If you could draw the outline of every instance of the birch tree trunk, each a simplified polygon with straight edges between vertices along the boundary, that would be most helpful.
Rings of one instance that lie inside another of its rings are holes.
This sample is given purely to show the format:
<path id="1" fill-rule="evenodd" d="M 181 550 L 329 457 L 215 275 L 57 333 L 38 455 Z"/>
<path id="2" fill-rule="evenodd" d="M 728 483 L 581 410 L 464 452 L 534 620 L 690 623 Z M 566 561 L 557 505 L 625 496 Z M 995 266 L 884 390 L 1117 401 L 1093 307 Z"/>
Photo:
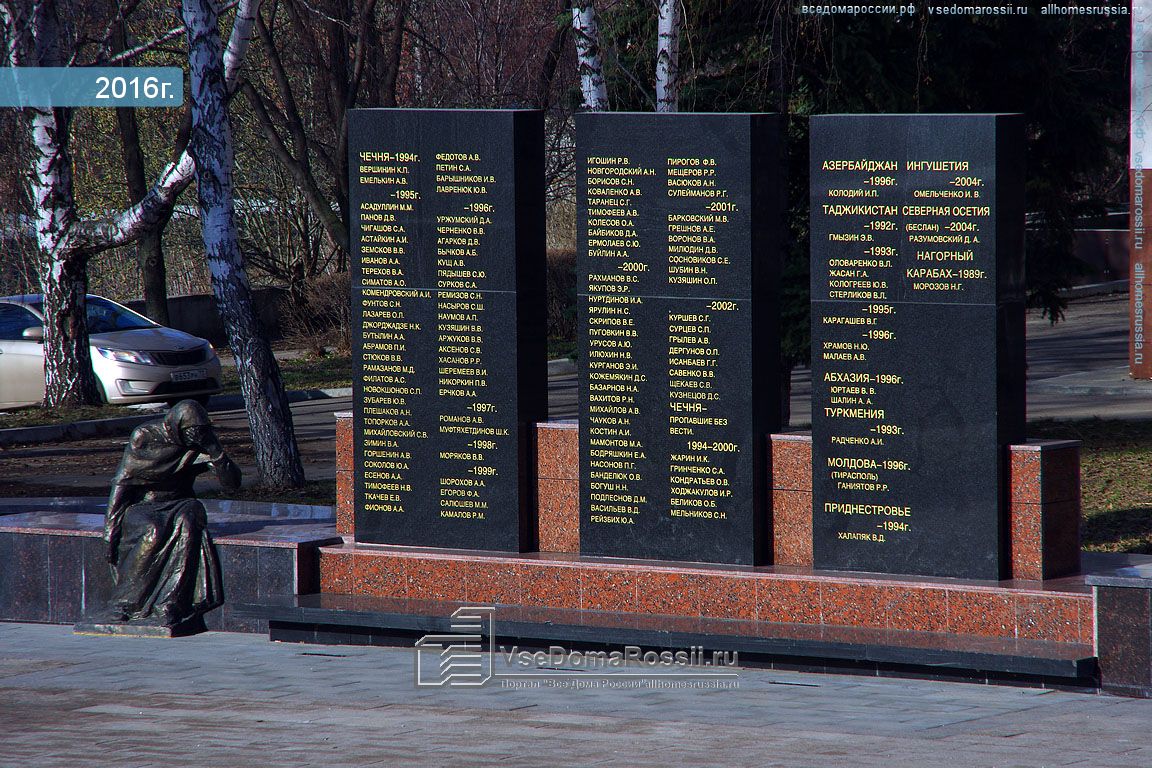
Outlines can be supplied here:
<path id="1" fill-rule="evenodd" d="M 574 0 L 572 10 L 574 38 L 578 60 L 578 66 L 585 108 L 590 111 L 604 111 L 609 109 L 608 98 L 600 49 L 600 38 L 597 15 L 591 0 Z"/>
<path id="2" fill-rule="evenodd" d="M 193 125 L 189 149 L 195 161 L 202 233 L 213 289 L 235 358 L 247 411 L 260 485 L 277 487 L 298 486 L 305 481 L 295 437 L 291 414 L 276 359 L 252 306 L 251 290 L 235 226 L 233 190 L 233 142 L 227 107 L 228 91 L 215 0 L 182 0 L 182 13 L 188 36 Z"/>
<path id="3" fill-rule="evenodd" d="M 658 15 L 657 59 L 655 76 L 656 112 L 677 112 L 679 97 L 679 68 L 678 64 L 680 27 L 680 0 L 659 0 Z"/>
<path id="4" fill-rule="evenodd" d="M 69 147 L 71 110 L 63 108 L 35 108 L 30 110 L 33 156 L 30 182 L 34 206 L 40 259 L 39 280 L 43 295 L 45 392 L 44 404 L 52 407 L 99 404 L 101 400 L 92 367 L 86 322 L 87 266 L 88 252 L 72 243 L 71 233 L 77 219 L 73 191 L 73 173 Z M 54 0 L 38 0 L 32 4 L 30 22 L 32 64 L 43 67 L 62 66 L 64 62 L 62 47 L 63 31 Z M 11 64 L 18 63 L 15 45 L 10 51 Z"/>

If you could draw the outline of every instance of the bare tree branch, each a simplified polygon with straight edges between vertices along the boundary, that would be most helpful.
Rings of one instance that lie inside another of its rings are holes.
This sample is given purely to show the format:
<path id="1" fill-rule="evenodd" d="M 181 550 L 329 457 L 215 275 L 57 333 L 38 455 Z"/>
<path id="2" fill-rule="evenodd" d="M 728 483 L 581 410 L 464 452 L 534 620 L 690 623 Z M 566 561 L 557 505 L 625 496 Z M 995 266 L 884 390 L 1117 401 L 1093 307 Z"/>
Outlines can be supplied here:
<path id="1" fill-rule="evenodd" d="M 133 60 L 139 56 L 157 49 L 167 43 L 184 35 L 186 29 L 181 26 L 167 31 L 157 38 L 124 51 L 107 59 L 106 64 L 111 66 L 123 64 Z"/>
<path id="2" fill-rule="evenodd" d="M 146 230 L 157 225 L 171 210 L 179 196 L 194 179 L 195 163 L 185 148 L 177 158 L 167 164 L 145 197 L 127 210 L 109 218 L 84 220 L 75 224 L 72 229 L 73 244 L 90 255 L 107 249 L 124 245 L 136 239 Z M 261 0 L 239 0 L 237 13 L 223 58 L 226 85 L 230 92 L 234 90 L 242 63 L 252 36 L 252 30 Z"/>
<path id="3" fill-rule="evenodd" d="M 278 160 L 301 190 L 332 240 L 344 247 L 348 240 L 348 232 L 341 216 L 333 210 L 331 204 L 319 186 L 307 161 L 307 147 L 297 147 L 297 154 L 294 156 L 276 130 L 264 99 L 249 82 L 243 82 L 241 87 L 256 115 L 258 121 Z"/>

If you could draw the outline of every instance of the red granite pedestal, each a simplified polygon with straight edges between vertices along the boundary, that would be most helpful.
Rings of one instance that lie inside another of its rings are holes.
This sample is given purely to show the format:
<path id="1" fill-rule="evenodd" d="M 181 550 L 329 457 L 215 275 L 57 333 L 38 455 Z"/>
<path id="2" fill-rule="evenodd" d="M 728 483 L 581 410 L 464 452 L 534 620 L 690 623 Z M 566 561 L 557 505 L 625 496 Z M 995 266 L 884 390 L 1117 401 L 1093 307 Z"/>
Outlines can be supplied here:
<path id="1" fill-rule="evenodd" d="M 780 627 L 802 628 L 817 638 L 846 631 L 908 633 L 923 644 L 926 638 L 944 638 L 961 646 L 989 640 L 1038 643 L 1062 653 L 1072 648 L 1093 656 L 1095 611 L 1092 593 L 1079 574 L 1079 442 L 1039 440 L 1011 447 L 1010 486 L 1011 579 L 997 583 L 826 572 L 812 570 L 811 439 L 803 434 L 771 435 L 772 533 L 773 566 L 745 567 L 581 557 L 579 550 L 579 512 L 578 425 L 569 421 L 537 424 L 538 553 L 506 555 L 360 544 L 355 541 L 352 498 L 353 474 L 351 419 L 338 413 L 338 529 L 346 543 L 320 548 L 320 593 L 382 600 L 493 604 L 513 609 L 538 609 L 633 616 L 638 626 L 651 617 L 740 623 L 743 632 L 779 631 Z"/>

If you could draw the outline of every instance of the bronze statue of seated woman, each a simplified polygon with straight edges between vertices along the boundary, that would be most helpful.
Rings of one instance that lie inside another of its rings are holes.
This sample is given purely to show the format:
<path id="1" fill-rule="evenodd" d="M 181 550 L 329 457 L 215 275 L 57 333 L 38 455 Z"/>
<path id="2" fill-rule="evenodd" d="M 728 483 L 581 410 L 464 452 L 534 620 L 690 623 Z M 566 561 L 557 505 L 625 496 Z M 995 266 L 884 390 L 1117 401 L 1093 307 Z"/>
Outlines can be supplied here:
<path id="1" fill-rule="evenodd" d="M 223 603 L 224 596 L 218 558 L 208 530 L 206 511 L 192 489 L 196 477 L 211 469 L 224 488 L 232 491 L 240 486 L 240 470 L 224 452 L 203 406 L 187 399 L 172 407 L 163 419 L 147 422 L 134 429 L 112 483 L 104 529 L 108 560 L 113 570 L 114 590 L 102 616 L 95 622 L 104 625 L 135 625 L 193 632 L 203 628 L 202 616 Z"/>

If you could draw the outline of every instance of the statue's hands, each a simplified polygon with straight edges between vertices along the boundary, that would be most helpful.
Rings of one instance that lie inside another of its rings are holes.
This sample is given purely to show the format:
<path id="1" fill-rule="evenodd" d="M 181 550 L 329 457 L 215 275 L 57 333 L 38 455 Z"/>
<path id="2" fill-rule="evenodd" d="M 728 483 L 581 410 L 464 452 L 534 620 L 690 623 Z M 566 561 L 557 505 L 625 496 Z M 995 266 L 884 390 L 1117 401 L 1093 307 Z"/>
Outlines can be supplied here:
<path id="1" fill-rule="evenodd" d="M 212 461 L 212 466 L 218 481 L 219 481 L 224 489 L 231 491 L 238 490 L 241 484 L 242 476 L 241 470 L 227 455 L 222 452 L 219 458 Z"/>

